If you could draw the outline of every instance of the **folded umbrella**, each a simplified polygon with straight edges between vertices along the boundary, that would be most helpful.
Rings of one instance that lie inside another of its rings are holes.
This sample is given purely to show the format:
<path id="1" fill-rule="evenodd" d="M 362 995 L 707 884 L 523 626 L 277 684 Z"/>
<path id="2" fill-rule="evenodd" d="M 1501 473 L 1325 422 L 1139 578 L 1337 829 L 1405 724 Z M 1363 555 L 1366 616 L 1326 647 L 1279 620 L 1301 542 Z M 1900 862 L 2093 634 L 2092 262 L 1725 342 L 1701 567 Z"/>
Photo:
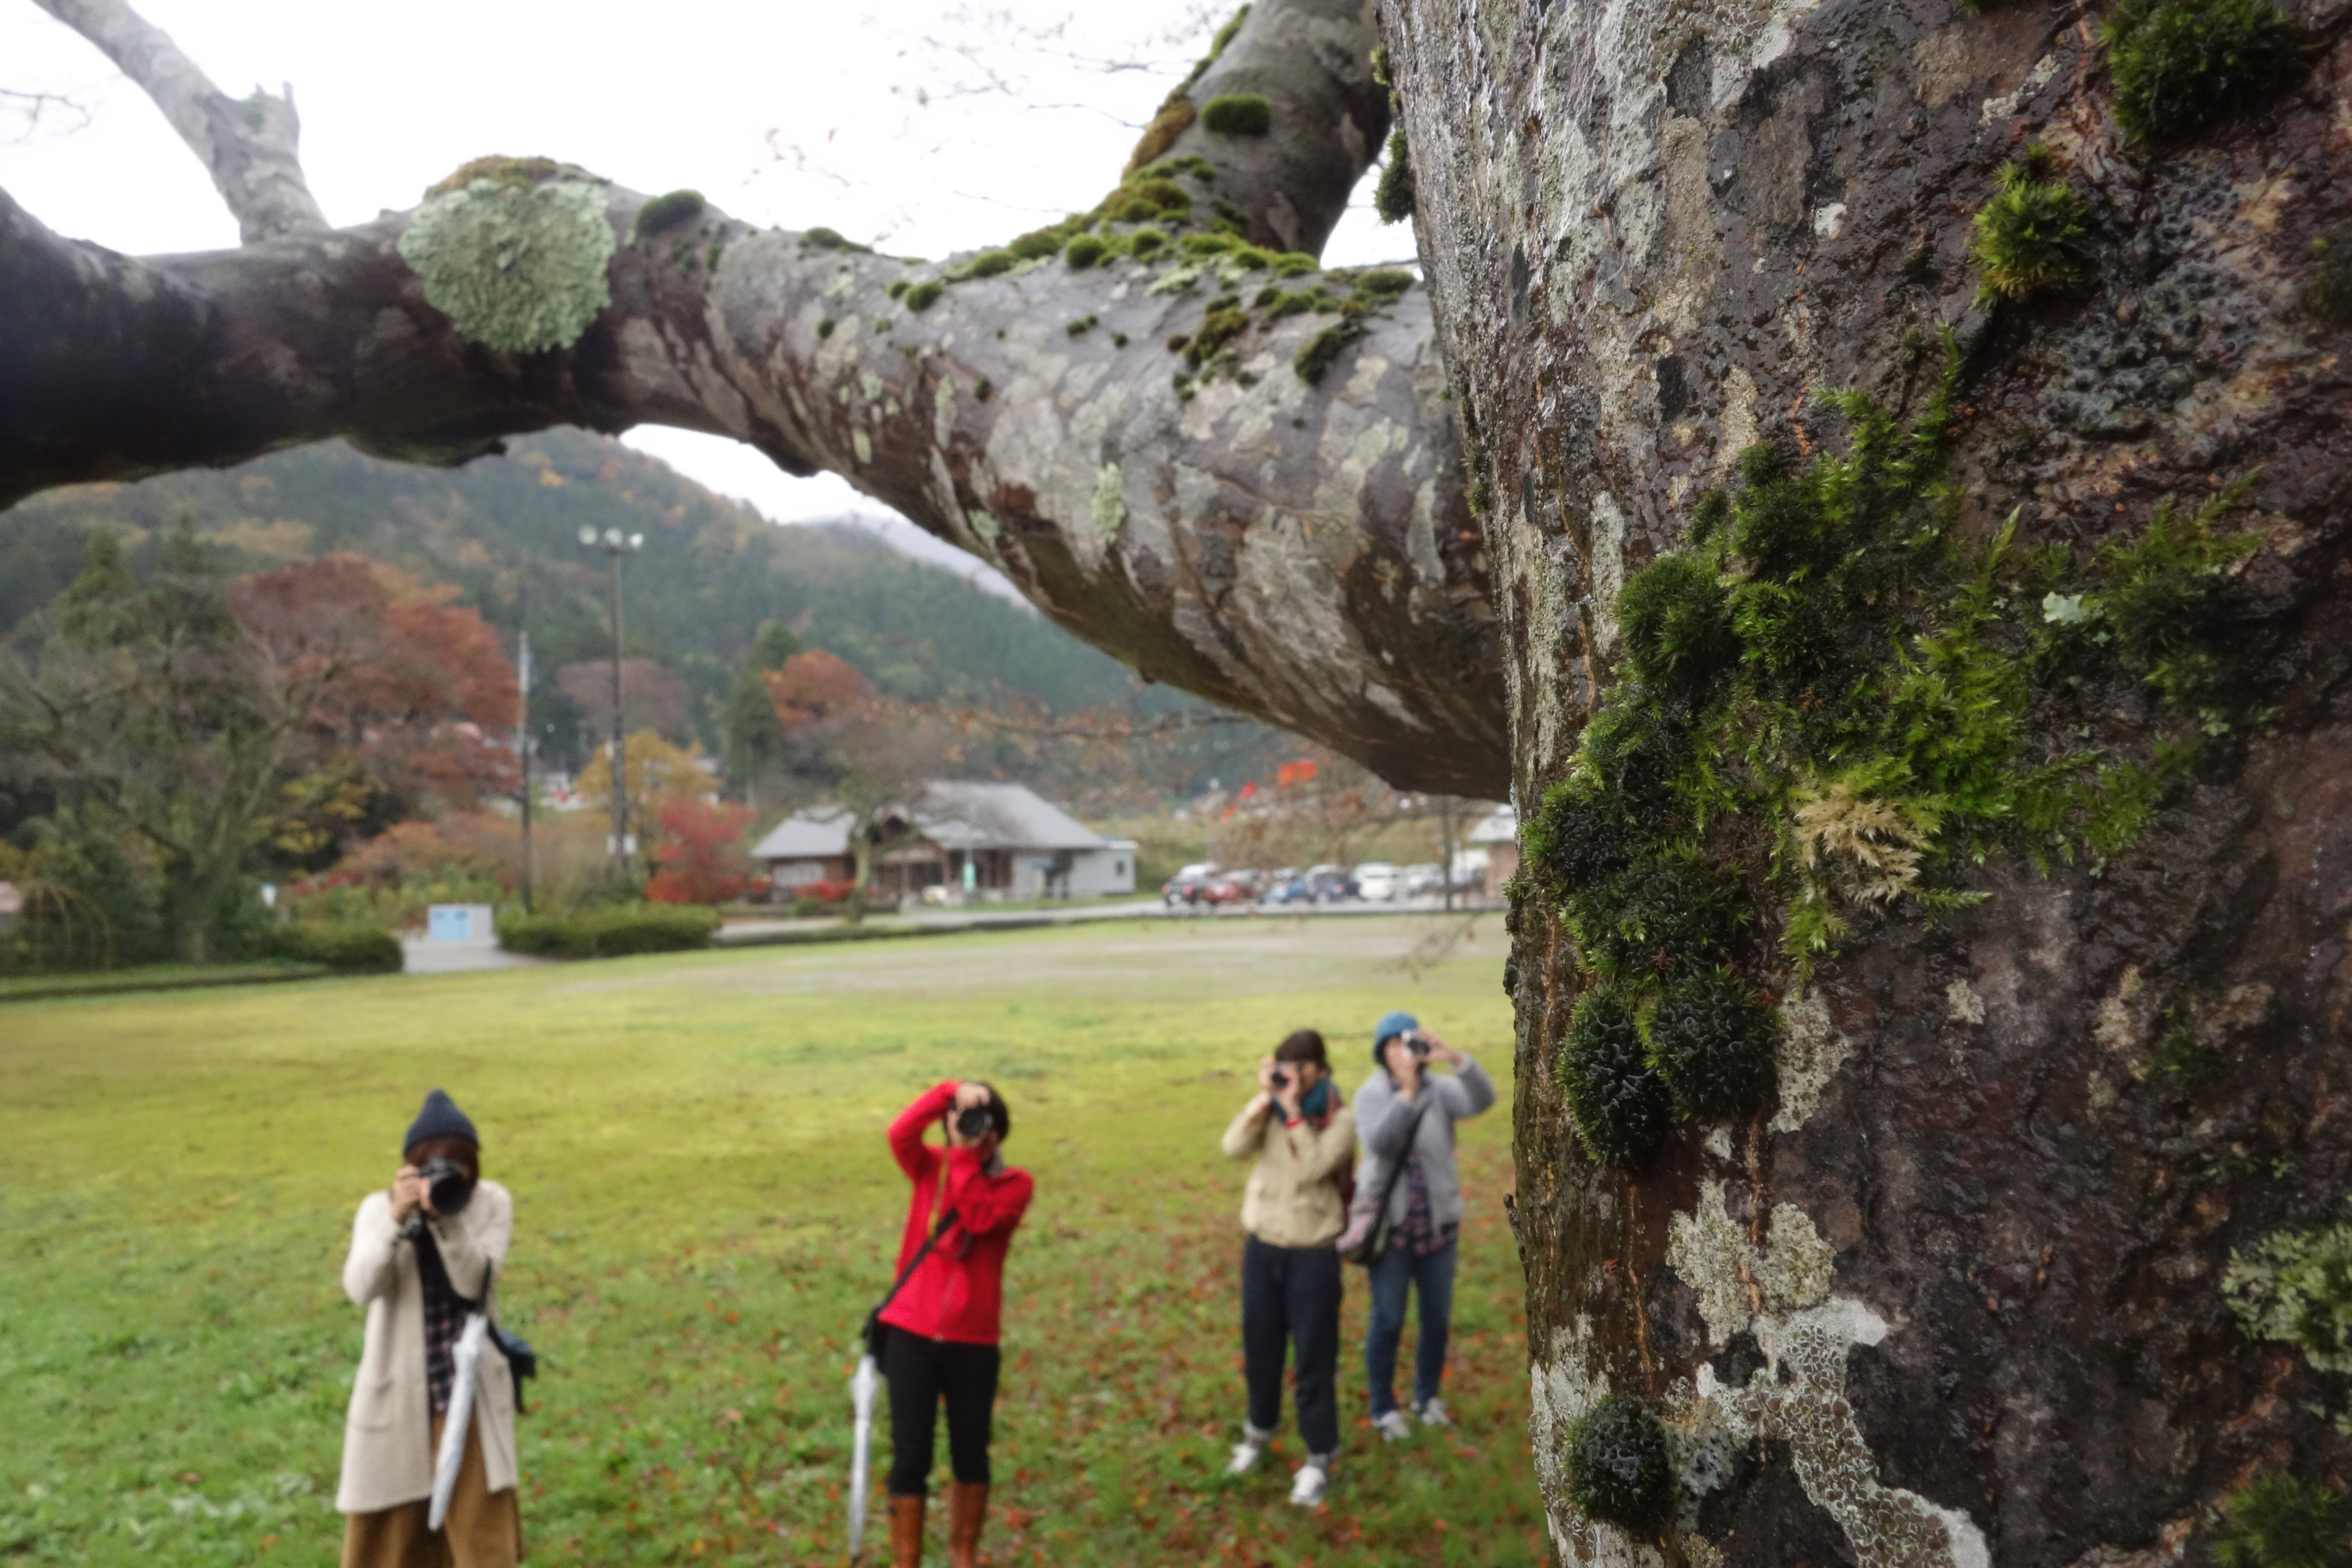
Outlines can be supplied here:
<path id="1" fill-rule="evenodd" d="M 849 1556 L 853 1564 L 857 1562 L 862 1545 L 869 1484 L 869 1448 L 876 1394 L 880 1381 L 873 1356 L 863 1354 L 849 1384 L 854 1407 L 854 1430 L 849 1500 Z"/>
<path id="2" fill-rule="evenodd" d="M 428 1514 L 428 1529 L 438 1532 L 444 1525 L 461 1464 L 475 1394 L 478 1371 L 487 1331 L 487 1317 L 482 1313 L 469 1315 L 453 1352 L 455 1379 L 449 1406 L 445 1417 Z"/>

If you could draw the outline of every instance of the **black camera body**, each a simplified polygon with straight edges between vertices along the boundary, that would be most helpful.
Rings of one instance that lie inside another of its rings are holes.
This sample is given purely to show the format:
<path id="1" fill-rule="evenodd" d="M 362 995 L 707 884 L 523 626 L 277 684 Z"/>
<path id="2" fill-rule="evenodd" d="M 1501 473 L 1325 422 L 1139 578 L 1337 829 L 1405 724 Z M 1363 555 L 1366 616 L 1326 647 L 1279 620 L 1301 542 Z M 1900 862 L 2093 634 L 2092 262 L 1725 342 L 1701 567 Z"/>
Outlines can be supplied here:
<path id="1" fill-rule="evenodd" d="M 991 1108 L 986 1105 L 965 1107 L 955 1115 L 954 1126 L 959 1136 L 967 1139 L 975 1139 L 993 1130 L 995 1123 Z"/>
<path id="2" fill-rule="evenodd" d="M 1427 1040 L 1418 1030 L 1407 1032 L 1404 1038 L 1410 1051 L 1416 1058 L 1426 1059 L 1431 1054 L 1431 1047 Z"/>
<path id="3" fill-rule="evenodd" d="M 1286 1089 L 1291 1081 L 1289 1073 L 1284 1068 L 1276 1067 L 1269 1074 L 1269 1083 L 1272 1089 L 1277 1092 Z"/>
<path id="4" fill-rule="evenodd" d="M 436 1156 L 426 1161 L 418 1172 L 427 1187 L 430 1209 L 436 1215 L 447 1216 L 460 1213 L 467 1207 L 474 1194 L 476 1181 L 458 1162 L 445 1156 Z"/>

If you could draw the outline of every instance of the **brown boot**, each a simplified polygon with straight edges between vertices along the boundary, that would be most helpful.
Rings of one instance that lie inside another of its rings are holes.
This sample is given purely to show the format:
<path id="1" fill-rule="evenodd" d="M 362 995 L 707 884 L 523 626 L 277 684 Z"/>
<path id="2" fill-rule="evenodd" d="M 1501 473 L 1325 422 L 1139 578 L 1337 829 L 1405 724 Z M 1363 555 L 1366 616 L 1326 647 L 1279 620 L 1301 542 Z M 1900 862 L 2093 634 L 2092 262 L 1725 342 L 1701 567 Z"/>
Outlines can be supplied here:
<path id="1" fill-rule="evenodd" d="M 891 1568 L 920 1568 L 926 1506 L 926 1498 L 890 1496 L 888 1500 L 890 1518 Z"/>
<path id="2" fill-rule="evenodd" d="M 978 1568 L 978 1546 L 985 1521 L 990 1486 L 986 1483 L 950 1482 L 948 1496 L 950 1517 L 950 1568 Z"/>

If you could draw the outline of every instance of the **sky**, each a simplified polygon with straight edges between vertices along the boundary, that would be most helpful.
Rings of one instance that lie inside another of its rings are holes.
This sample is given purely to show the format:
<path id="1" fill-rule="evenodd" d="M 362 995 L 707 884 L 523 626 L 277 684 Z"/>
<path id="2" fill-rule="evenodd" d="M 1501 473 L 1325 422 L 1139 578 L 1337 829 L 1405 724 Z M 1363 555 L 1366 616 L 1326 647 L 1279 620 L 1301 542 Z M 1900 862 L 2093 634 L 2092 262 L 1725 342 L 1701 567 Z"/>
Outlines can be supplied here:
<path id="1" fill-rule="evenodd" d="M 554 156 L 648 193 L 691 185 L 739 219 L 794 229 L 824 224 L 900 255 L 934 256 L 985 245 L 1091 205 L 1114 182 L 1137 133 L 1228 12 L 1193 0 L 1130 0 L 1080 8 L 1027 0 L 990 6 L 759 0 L 666 0 L 660 6 L 593 0 L 139 0 L 139 9 L 231 94 L 291 85 L 301 119 L 303 163 L 314 195 L 339 226 L 416 204 L 425 188 L 468 159 L 489 153 Z M 149 101 L 92 47 L 26 0 L 0 0 L 0 186 L 53 229 L 134 255 L 234 247 L 237 230 L 202 168 Z M 625 439 L 782 523 L 856 517 L 903 548 L 989 580 L 995 574 L 828 475 L 796 479 L 728 438 L 647 426 Z M 1324 255 L 1335 266 L 1411 258 L 1411 234 L 1372 217 L 1370 177 Z"/>

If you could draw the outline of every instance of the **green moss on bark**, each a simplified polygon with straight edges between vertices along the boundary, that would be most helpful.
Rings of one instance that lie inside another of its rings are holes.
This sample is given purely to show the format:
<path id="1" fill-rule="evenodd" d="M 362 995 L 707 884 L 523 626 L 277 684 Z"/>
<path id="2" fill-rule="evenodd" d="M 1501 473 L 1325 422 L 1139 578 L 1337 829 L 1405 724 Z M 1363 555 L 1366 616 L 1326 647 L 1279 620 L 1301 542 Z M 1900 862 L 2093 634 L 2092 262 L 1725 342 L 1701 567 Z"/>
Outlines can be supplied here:
<path id="1" fill-rule="evenodd" d="M 1402 127 L 1393 129 L 1387 149 L 1385 164 L 1375 188 L 1374 208 L 1382 224 L 1391 224 L 1411 219 L 1415 212 L 1416 188 L 1409 148 Z"/>
<path id="2" fill-rule="evenodd" d="M 1998 300 L 2017 300 L 2074 286 L 2088 274 L 2092 258 L 2086 201 L 2071 187 L 2051 177 L 2052 164 L 2039 149 L 2030 149 L 2026 161 L 2004 166 L 1997 174 L 1995 194 L 1973 217 L 1969 256 L 1980 274 L 1979 304 Z"/>
<path id="3" fill-rule="evenodd" d="M 1210 100 L 1201 111 L 1201 123 L 1209 131 L 1222 134 L 1243 136 L 1263 136 L 1270 132 L 1272 124 L 1272 106 L 1270 100 L 1260 93 L 1225 94 Z"/>
<path id="4" fill-rule="evenodd" d="M 2219 120 L 2259 107 L 2298 64 L 2304 42 L 2291 17 L 2266 0 L 2122 0 L 2099 26 L 2114 83 L 2116 120 L 2136 140 L 2157 141 L 2185 137 Z"/>
<path id="5" fill-rule="evenodd" d="M 1569 1426 L 1566 1442 L 1567 1490 L 1570 1500 L 1588 1517 L 1648 1538 L 1662 1531 L 1673 1517 L 1675 1489 L 1671 1452 L 1663 1424 L 1638 1401 L 1621 1394 L 1606 1395 Z"/>

